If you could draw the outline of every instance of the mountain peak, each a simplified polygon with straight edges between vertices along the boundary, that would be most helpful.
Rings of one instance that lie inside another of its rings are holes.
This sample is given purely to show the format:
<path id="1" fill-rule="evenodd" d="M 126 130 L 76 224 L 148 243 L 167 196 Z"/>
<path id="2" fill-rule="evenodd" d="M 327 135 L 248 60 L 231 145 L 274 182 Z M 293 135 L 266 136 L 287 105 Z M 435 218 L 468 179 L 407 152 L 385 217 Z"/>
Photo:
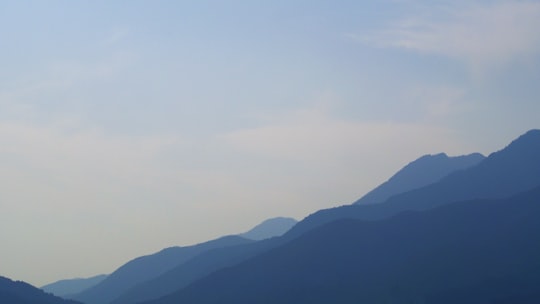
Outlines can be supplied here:
<path id="1" fill-rule="evenodd" d="M 424 155 L 413 161 L 408 164 L 400 170 L 387 181 L 378 187 L 374 189 L 354 203 L 357 204 L 368 204 L 381 203 L 394 195 L 416 189 L 438 181 L 442 178 L 455 171 L 464 169 L 476 165 L 485 158 L 482 154 L 476 153 L 460 156 L 450 157 L 445 153 L 440 153 L 436 154 L 430 154 Z"/>
<path id="2" fill-rule="evenodd" d="M 43 291 L 23 281 L 14 281 L 6 277 L 0 276 L 0 303 L 20 304 L 41 304 L 45 303 L 50 304 L 80 304 L 80 302 L 70 300 L 66 300 Z"/>
<path id="3" fill-rule="evenodd" d="M 269 238 L 283 235 L 285 233 L 297 223 L 296 219 L 284 217 L 277 217 L 275 218 L 267 219 L 250 230 L 244 233 L 240 234 L 240 236 L 253 240 L 261 240 Z"/>

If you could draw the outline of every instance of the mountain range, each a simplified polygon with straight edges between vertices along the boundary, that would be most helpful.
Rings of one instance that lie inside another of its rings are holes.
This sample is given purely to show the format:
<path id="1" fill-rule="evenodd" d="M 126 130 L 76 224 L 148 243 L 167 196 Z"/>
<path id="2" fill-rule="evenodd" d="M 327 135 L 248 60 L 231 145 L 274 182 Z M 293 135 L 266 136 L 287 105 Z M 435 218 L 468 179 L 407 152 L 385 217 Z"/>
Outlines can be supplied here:
<path id="1" fill-rule="evenodd" d="M 88 304 L 173 303 L 402 303 L 540 303 L 540 259 L 540 130 L 531 130 L 513 141 L 506 147 L 485 157 L 478 153 L 450 158 L 446 154 L 426 155 L 410 163 L 385 182 L 352 204 L 315 212 L 299 222 L 284 218 L 272 219 L 243 234 L 225 237 L 193 246 L 168 248 L 151 255 L 135 259 L 122 266 L 101 282 L 73 297 Z"/>
<path id="2" fill-rule="evenodd" d="M 267 239 L 273 237 L 281 236 L 293 227 L 298 221 L 292 218 L 282 217 L 276 217 L 264 221 L 250 230 L 244 233 L 240 234 L 240 236 L 248 239 L 255 240 L 260 240 Z"/>
<path id="3" fill-rule="evenodd" d="M 222 269 L 169 296 L 146 303 L 150 304 L 189 303 L 193 304 L 228 303 L 461 303 L 540 303 L 540 220 L 540 186 L 527 192 L 505 199 L 479 199 L 450 204 L 429 210 L 405 212 L 393 217 L 377 221 L 342 219 L 319 227 L 284 245 L 250 259 L 234 267 Z"/>
<path id="4" fill-rule="evenodd" d="M 493 153 L 475 165 L 465 169 L 456 171 L 451 173 L 437 182 L 392 196 L 383 203 L 368 205 L 349 205 L 318 211 L 301 221 L 290 230 L 285 236 L 298 236 L 316 227 L 341 218 L 352 218 L 368 220 L 376 220 L 386 218 L 408 210 L 424 210 L 452 202 L 478 198 L 500 198 L 507 197 L 532 188 L 540 184 L 540 130 L 531 130 L 515 140 L 502 150 Z"/>
<path id="5" fill-rule="evenodd" d="M 233 265 L 216 272 L 231 271 L 274 250 L 278 250 L 290 243 L 294 243 L 296 239 L 307 233 L 315 233 L 317 228 L 336 221 L 342 221 L 348 219 L 367 220 L 371 222 L 383 222 L 401 213 L 432 209 L 463 200 L 474 200 L 479 198 L 504 198 L 540 185 L 540 131 L 532 130 L 517 139 L 504 149 L 494 153 L 477 164 L 463 170 L 456 171 L 443 178 L 438 182 L 391 197 L 386 202 L 374 205 L 360 205 L 346 206 L 320 211 L 300 222 L 282 237 L 270 244 L 269 243 L 258 244 L 260 248 L 265 244 L 265 248 L 256 254 L 248 253 L 247 247 L 255 246 L 252 244 L 245 245 L 243 249 L 244 254 L 240 253 L 235 258 L 241 260 Z M 177 294 L 178 298 L 172 298 L 177 300 L 181 299 L 186 293 L 192 295 L 188 298 L 196 303 L 192 288 L 216 274 L 212 274 L 201 280 L 197 279 L 181 286 Z M 244 291 L 235 290 L 239 293 L 244 293 L 252 287 L 248 284 L 244 286 L 242 281 L 236 282 L 237 276 L 233 275 L 225 280 L 244 287 Z M 215 285 L 203 285 L 217 297 L 222 298 L 219 292 L 215 292 Z M 293 257 L 298 263 L 304 258 L 303 254 L 294 253 Z M 304 253 L 308 256 L 316 256 L 321 248 Z M 325 241 L 321 239 L 318 243 L 326 247 Z M 277 259 L 288 258 L 287 253 Z M 330 257 L 320 257 L 321 260 L 326 260 Z M 266 280 L 273 278 L 269 273 Z M 318 263 L 311 265 L 316 268 Z M 306 272 L 311 268 L 306 266 Z M 356 240 L 347 240 L 352 243 Z"/>
<path id="6" fill-rule="evenodd" d="M 48 293 L 51 293 L 59 297 L 68 298 L 73 295 L 96 285 L 105 279 L 108 276 L 103 274 L 87 278 L 78 278 L 61 280 L 56 282 L 45 285 L 39 288 Z"/>
<path id="7" fill-rule="evenodd" d="M 68 295 L 68 298 L 76 299 L 89 304 L 110 303 L 122 303 L 128 301 L 158 297 L 174 291 L 181 285 L 175 275 L 178 270 L 191 267 L 188 262 L 199 256 L 217 249 L 226 251 L 231 247 L 251 244 L 255 241 L 282 235 L 298 222 L 291 218 L 279 217 L 266 220 L 245 233 L 235 236 L 228 236 L 194 246 L 182 247 L 171 247 L 154 254 L 135 259 L 125 264 L 115 271 L 106 279 L 92 287 L 75 294 Z M 204 263 L 204 270 L 200 272 L 198 266 L 194 272 L 186 272 L 182 270 L 181 276 L 189 275 L 190 281 L 208 274 L 213 268 Z M 216 263 L 213 257 L 211 264 L 215 264 L 217 269 L 222 264 Z M 212 252 L 207 256 L 212 256 Z M 182 266 L 187 263 L 187 266 Z"/>
<path id="8" fill-rule="evenodd" d="M 226 236 L 214 240 L 192 246 L 182 247 L 172 247 L 164 249 L 157 253 L 137 258 L 123 265 L 98 284 L 75 295 L 71 298 L 88 304 L 108 303 L 126 291 L 140 283 L 150 280 L 175 267 L 182 264 L 201 253 L 212 249 L 253 242 L 238 236 Z"/>
<path id="9" fill-rule="evenodd" d="M 498 183 L 493 183 L 493 179 L 483 180 L 485 176 L 492 173 L 500 176 L 497 181 L 507 183 L 502 191 L 484 191 L 485 197 L 501 198 L 518 193 L 520 189 L 525 189 L 532 185 L 540 185 L 540 170 L 523 170 L 527 167 L 540 168 L 539 156 L 540 152 L 540 131 L 533 130 L 523 135 L 501 151 L 492 153 L 487 159 L 472 153 L 472 157 L 481 158 L 480 162 L 461 169 L 451 170 L 448 176 L 442 178 L 426 186 L 415 189 L 409 189 L 390 198 L 385 202 L 372 205 L 358 205 L 346 206 L 320 211 L 300 222 L 282 237 L 253 243 L 216 249 L 200 255 L 170 271 L 148 282 L 141 283 L 115 300 L 114 304 L 125 304 L 160 297 L 179 289 L 185 288 L 212 273 L 221 269 L 235 267 L 252 258 L 279 247 L 309 231 L 332 221 L 350 218 L 376 220 L 388 218 L 408 210 L 425 210 L 456 201 L 478 198 L 474 195 L 470 195 L 468 188 L 463 186 L 470 182 L 497 187 Z M 448 199 L 446 191 L 437 190 L 453 188 L 456 193 Z M 408 198 L 413 193 L 424 200 L 417 200 Z M 504 174 L 509 174 L 513 178 L 506 178 Z M 539 153 L 529 153 L 534 150 Z M 461 184 L 461 180 L 468 182 Z M 507 165 L 512 162 L 512 166 Z"/>
<path id="10" fill-rule="evenodd" d="M 29 284 L 21 281 L 13 281 L 7 278 L 0 276 L 0 303 L 11 304 L 80 304 L 79 302 L 68 300 L 66 300 L 48 293 Z"/>
<path id="11" fill-rule="evenodd" d="M 477 164 L 485 158 L 482 154 L 476 153 L 460 156 L 450 157 L 443 153 L 432 155 L 425 155 L 410 163 L 400 170 L 388 180 L 359 199 L 353 204 L 371 204 L 382 203 L 394 195 L 423 187 L 436 182 L 453 172 L 471 167 Z"/>

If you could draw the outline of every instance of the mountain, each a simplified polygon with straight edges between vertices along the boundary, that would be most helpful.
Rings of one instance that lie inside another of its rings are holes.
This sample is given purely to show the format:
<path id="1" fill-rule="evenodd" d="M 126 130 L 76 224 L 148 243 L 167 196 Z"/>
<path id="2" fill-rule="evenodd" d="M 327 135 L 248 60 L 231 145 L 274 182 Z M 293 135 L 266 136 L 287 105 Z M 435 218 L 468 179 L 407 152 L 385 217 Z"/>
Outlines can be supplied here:
<path id="1" fill-rule="evenodd" d="M 354 204 L 374 204 L 383 202 L 392 196 L 428 185 L 436 182 L 453 172 L 471 167 L 477 164 L 485 158 L 482 154 L 476 153 L 460 156 L 450 157 L 443 153 L 433 155 L 425 155 L 408 164 L 394 175 L 390 179 L 374 189 L 355 202 Z"/>
<path id="2" fill-rule="evenodd" d="M 164 249 L 154 254 L 136 258 L 123 265 L 98 284 L 73 296 L 73 299 L 89 304 L 98 304 L 109 303 L 124 292 L 140 283 L 150 280 L 175 267 L 206 251 L 217 248 L 249 243 L 253 241 L 237 236 L 226 236 L 214 240 L 192 246 L 184 247 L 173 247 Z"/>
<path id="3" fill-rule="evenodd" d="M 448 175 L 437 182 L 426 186 L 393 196 L 383 203 L 368 205 L 349 205 L 318 211 L 301 221 L 284 235 L 288 237 L 295 237 L 316 227 L 343 218 L 352 218 L 368 220 L 376 220 L 392 216 L 404 211 L 413 210 L 424 210 L 452 202 L 477 198 L 504 198 L 532 188 L 540 183 L 540 130 L 531 130 L 515 140 L 502 150 L 493 153 L 476 165 L 463 170 L 456 171 Z"/>
<path id="4" fill-rule="evenodd" d="M 292 228 L 297 222 L 294 218 L 277 217 L 266 220 L 245 233 L 240 234 L 242 237 L 253 240 L 261 240 L 282 235 Z"/>
<path id="5" fill-rule="evenodd" d="M 478 199 L 450 204 L 424 211 L 409 211 L 390 218 L 374 221 L 343 219 L 319 227 L 281 246 L 234 266 L 220 270 L 166 297 L 145 303 L 159 304 L 180 303 L 202 304 L 221 303 L 400 303 L 476 303 L 540 303 L 540 212 L 540 186 L 532 190 L 506 199 Z"/>
<path id="6" fill-rule="evenodd" d="M 157 298 L 172 292 L 181 287 L 214 271 L 223 267 L 231 266 L 238 262 L 259 252 L 264 251 L 267 245 L 270 246 L 274 242 L 264 242 L 260 244 L 255 244 L 255 242 L 243 242 L 234 246 L 224 246 L 201 252 L 168 271 L 164 272 L 160 275 L 150 279 L 142 281 L 124 290 L 109 301 L 112 303 L 131 303 L 135 301 Z M 247 239 L 261 239 L 282 234 L 289 229 L 297 221 L 293 219 L 280 217 L 267 220 L 240 236 Z"/>
<path id="7" fill-rule="evenodd" d="M 137 303 L 142 301 L 160 298 L 188 285 L 195 281 L 204 277 L 220 269 L 234 266 L 248 259 L 278 246 L 284 243 L 285 239 L 281 237 L 277 237 L 259 241 L 233 246 L 219 248 L 207 251 L 149 281 L 143 282 L 131 288 L 115 299 L 111 304 L 128 304 Z"/>
<path id="8" fill-rule="evenodd" d="M 39 288 L 48 293 L 51 293 L 57 296 L 62 297 L 73 295 L 91 287 L 96 285 L 105 279 L 108 276 L 103 274 L 88 278 L 80 278 L 60 280 L 46 285 Z"/>
<path id="9" fill-rule="evenodd" d="M 310 230 L 337 219 L 348 218 L 365 218 L 372 219 L 388 217 L 407 209 L 410 203 L 412 209 L 416 208 L 415 201 L 404 201 L 404 205 L 396 205 L 391 204 L 388 211 L 386 203 L 370 205 L 357 205 L 347 206 L 321 211 L 314 214 L 301 221 L 282 237 L 265 240 L 254 243 L 219 249 L 204 253 L 166 273 L 152 280 L 139 285 L 120 296 L 113 304 L 125 304 L 134 303 L 138 301 L 161 297 L 178 289 L 183 288 L 211 273 L 220 269 L 234 266 L 246 260 L 282 245 Z M 513 155 L 508 159 L 525 157 L 523 163 L 529 163 L 534 167 L 538 168 L 538 157 L 533 155 L 540 155 L 539 149 L 534 147 L 534 143 L 539 139 L 536 135 L 530 139 L 525 138 L 527 149 L 537 150 L 539 154 L 511 151 Z M 531 175 L 531 179 L 538 178 L 540 170 L 535 170 L 536 174 Z M 518 174 L 522 168 L 527 164 L 519 164 L 517 170 Z M 506 149 L 508 149 L 515 144 L 519 144 L 521 140 L 517 140 Z M 495 168 L 502 162 L 498 162 L 489 166 Z M 434 201 L 433 206 L 437 205 L 439 201 Z M 504 171 L 513 171 L 505 169 Z"/>
<path id="10" fill-rule="evenodd" d="M 18 281 L 13 281 L 7 278 L 0 276 L 0 303 L 13 304 L 75 304 L 80 303 L 70 300 L 66 300 L 55 296 L 24 282 Z"/>

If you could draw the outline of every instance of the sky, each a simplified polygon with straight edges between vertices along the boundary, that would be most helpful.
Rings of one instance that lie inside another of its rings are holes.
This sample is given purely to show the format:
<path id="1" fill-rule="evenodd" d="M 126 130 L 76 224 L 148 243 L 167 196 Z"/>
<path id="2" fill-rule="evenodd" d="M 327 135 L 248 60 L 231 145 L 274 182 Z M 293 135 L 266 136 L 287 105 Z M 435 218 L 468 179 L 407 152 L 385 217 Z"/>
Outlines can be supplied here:
<path id="1" fill-rule="evenodd" d="M 301 219 L 317 210 L 351 203 L 421 155 L 445 152 L 451 156 L 479 152 L 487 155 L 502 148 L 527 130 L 540 127 L 540 1 L 388 0 L 366 1 L 329 0 L 221 1 L 132 1 L 2 0 L 0 10 L 0 275 L 39 286 L 61 279 L 109 273 L 132 258 L 156 252 L 165 247 L 190 245 L 225 235 L 244 232 L 269 217 L 284 216 Z"/>

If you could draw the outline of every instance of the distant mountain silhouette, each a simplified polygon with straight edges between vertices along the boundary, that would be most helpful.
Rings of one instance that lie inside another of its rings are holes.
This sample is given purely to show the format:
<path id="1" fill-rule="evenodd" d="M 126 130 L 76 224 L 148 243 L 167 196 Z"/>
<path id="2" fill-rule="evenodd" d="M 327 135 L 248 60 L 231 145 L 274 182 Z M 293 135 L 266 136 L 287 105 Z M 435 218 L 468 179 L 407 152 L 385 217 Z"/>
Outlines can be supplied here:
<path id="1" fill-rule="evenodd" d="M 0 303 L 4 304 L 75 304 L 80 302 L 70 300 L 66 300 L 48 293 L 31 285 L 21 281 L 13 281 L 7 278 L 0 276 Z"/>
<path id="2" fill-rule="evenodd" d="M 253 240 L 261 240 L 282 235 L 292 228 L 298 221 L 292 218 L 281 217 L 277 217 L 266 220 L 260 224 L 256 226 L 247 232 L 240 234 L 242 237 Z"/>
<path id="3" fill-rule="evenodd" d="M 436 182 L 453 172 L 471 167 L 477 164 L 485 158 L 482 154 L 477 153 L 461 156 L 449 157 L 444 153 L 433 155 L 425 155 L 408 164 L 394 175 L 390 179 L 374 189 L 355 202 L 354 204 L 374 204 L 384 202 L 392 196 L 428 185 Z"/>
<path id="4" fill-rule="evenodd" d="M 300 222 L 282 237 L 265 240 L 250 244 L 241 245 L 213 250 L 200 255 L 168 272 L 150 281 L 141 284 L 130 290 L 118 298 L 113 304 L 123 304 L 134 303 L 139 301 L 161 297 L 177 289 L 185 287 L 197 280 L 217 270 L 236 265 L 246 260 L 270 250 L 290 241 L 311 229 L 337 219 L 352 217 L 361 218 L 366 215 L 362 213 L 373 208 L 380 208 L 383 204 L 377 204 L 375 205 L 358 205 L 342 207 L 328 210 L 324 210 Z M 400 212 L 407 209 L 391 207 L 389 211 L 383 208 L 382 212 L 376 209 L 374 214 L 366 214 L 372 218 L 384 218 Z M 533 157 L 530 165 L 538 167 L 535 162 Z M 414 209 L 414 203 L 412 203 L 412 209 Z M 435 202 L 433 206 L 438 205 Z"/>
<path id="5" fill-rule="evenodd" d="M 173 247 L 162 250 L 154 254 L 137 258 L 125 264 L 116 270 L 100 283 L 73 296 L 73 299 L 89 304 L 102 304 L 110 302 L 126 291 L 140 283 L 150 280 L 204 252 L 212 249 L 254 242 L 238 236 L 227 236 L 193 246 L 183 247 Z"/>
<path id="6" fill-rule="evenodd" d="M 88 278 L 80 278 L 60 280 L 53 283 L 48 284 L 39 288 L 48 293 L 51 293 L 55 295 L 60 297 L 71 296 L 84 290 L 96 285 L 105 279 L 108 276 L 104 274 Z"/>
<path id="7" fill-rule="evenodd" d="M 351 218 L 370 220 L 382 219 L 409 210 L 424 210 L 448 203 L 475 198 L 503 198 L 533 188 L 540 183 L 540 130 L 531 130 L 518 138 L 505 148 L 500 151 L 491 154 L 476 165 L 450 174 L 437 182 L 423 187 L 393 196 L 382 203 L 370 205 L 350 205 L 318 211 L 301 221 L 285 234 L 286 237 L 295 237 L 316 227 L 338 219 Z"/>
<path id="8" fill-rule="evenodd" d="M 180 303 L 200 304 L 223 303 L 248 304 L 282 303 L 424 303 L 428 304 L 451 303 L 485 304 L 490 303 L 540 303 L 540 203 L 540 186 L 532 190 L 506 199 L 480 199 L 454 203 L 424 211 L 409 211 L 390 218 L 374 221 L 343 219 L 319 227 L 279 247 L 266 252 L 232 267 L 221 269 L 166 297 L 145 303 L 159 304 Z"/>
<path id="9" fill-rule="evenodd" d="M 165 273 L 151 280 L 143 282 L 131 288 L 111 302 L 113 304 L 126 304 L 158 298 L 173 292 L 181 287 L 186 286 L 192 282 L 205 276 L 216 270 L 226 267 L 232 266 L 248 258 L 281 244 L 282 240 L 273 240 L 268 238 L 282 234 L 293 226 L 297 221 L 291 218 L 286 218 L 280 217 L 267 220 L 252 229 L 246 233 L 239 235 L 245 238 L 262 239 L 261 241 L 214 249 L 203 253 Z"/>
<path id="10" fill-rule="evenodd" d="M 110 303 L 113 304 L 128 304 L 137 303 L 142 301 L 160 298 L 188 285 L 195 281 L 204 277 L 220 269 L 230 267 L 257 255 L 263 253 L 284 243 L 287 240 L 281 237 L 277 237 L 249 243 L 232 246 L 219 248 L 207 251 L 198 255 L 190 260 L 159 276 L 154 279 L 141 283 L 130 289 Z"/>

